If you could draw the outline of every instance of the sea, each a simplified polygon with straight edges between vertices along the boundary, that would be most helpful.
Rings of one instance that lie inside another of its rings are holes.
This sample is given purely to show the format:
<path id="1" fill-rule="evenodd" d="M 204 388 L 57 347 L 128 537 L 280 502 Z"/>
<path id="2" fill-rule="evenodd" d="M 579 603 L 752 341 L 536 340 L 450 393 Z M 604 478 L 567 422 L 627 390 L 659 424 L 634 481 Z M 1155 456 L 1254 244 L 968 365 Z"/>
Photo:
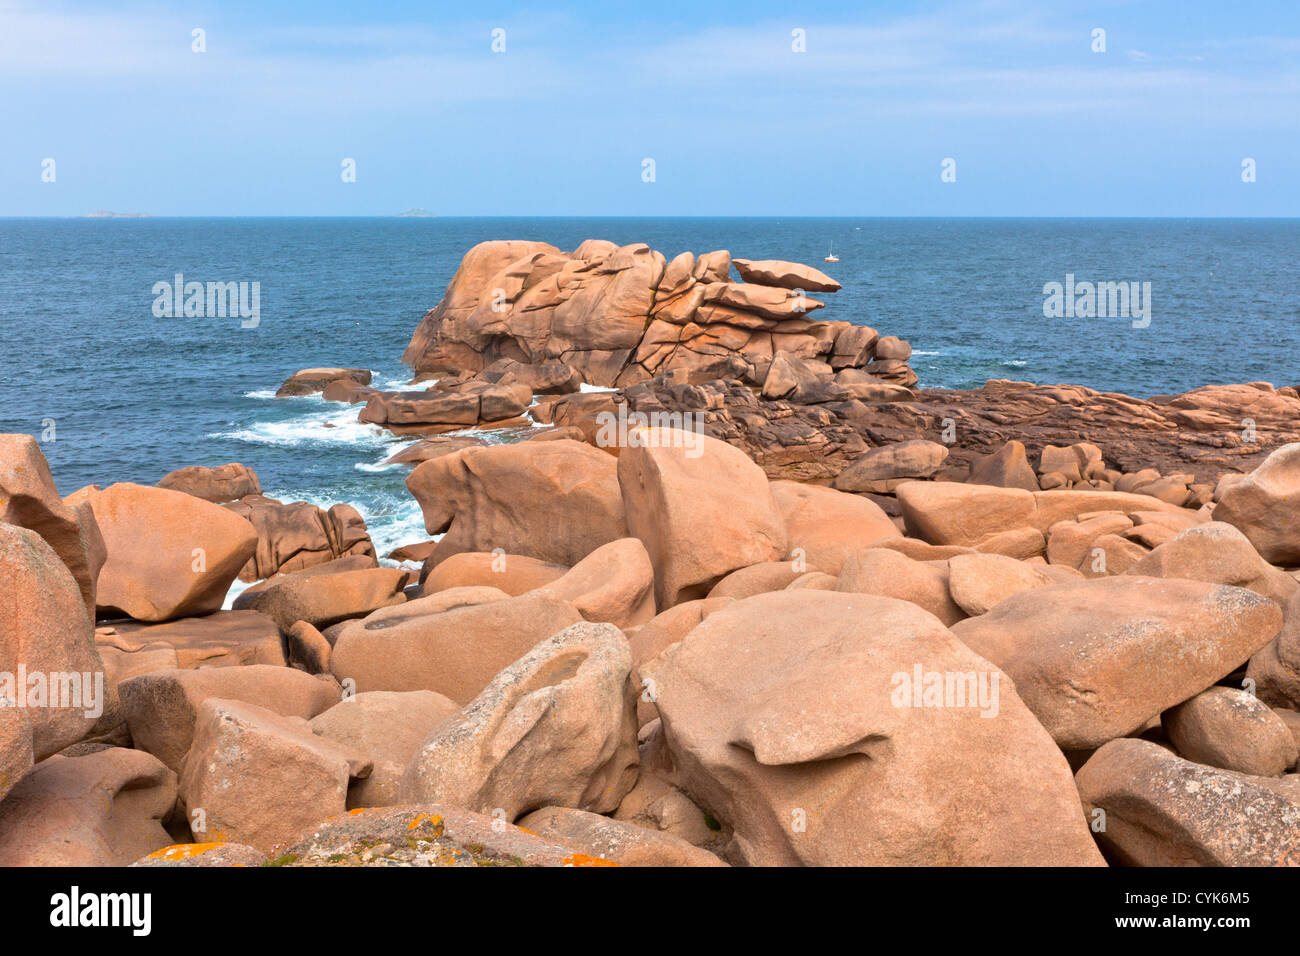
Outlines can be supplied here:
<path id="1" fill-rule="evenodd" d="M 0 219 L 0 362 L 5 386 L 0 431 L 29 433 L 39 438 L 61 493 L 121 481 L 152 484 L 177 467 L 242 462 L 257 471 L 265 494 L 288 501 L 349 502 L 365 517 L 379 553 L 426 538 L 418 506 L 403 484 L 409 469 L 382 462 L 412 441 L 357 422 L 358 409 L 311 397 L 275 399 L 275 389 L 297 369 L 320 366 L 366 367 L 378 387 L 401 388 L 411 379 L 400 357 L 422 315 L 437 303 L 466 251 L 481 240 L 513 238 L 541 240 L 569 250 L 588 237 L 647 244 L 667 255 L 725 249 L 737 258 L 794 260 L 819 266 L 843 284 L 816 317 L 863 324 L 909 340 L 922 386 L 970 389 L 992 378 L 1076 384 L 1148 398 L 1211 384 L 1265 380 L 1279 386 L 1300 384 L 1300 220 L 729 218 L 373 218 Z M 179 274 L 187 281 L 259 283 L 258 321 L 168 314 L 156 290 Z M 1137 283 L 1145 316 L 1066 314 L 1049 306 L 1051 283 Z"/>

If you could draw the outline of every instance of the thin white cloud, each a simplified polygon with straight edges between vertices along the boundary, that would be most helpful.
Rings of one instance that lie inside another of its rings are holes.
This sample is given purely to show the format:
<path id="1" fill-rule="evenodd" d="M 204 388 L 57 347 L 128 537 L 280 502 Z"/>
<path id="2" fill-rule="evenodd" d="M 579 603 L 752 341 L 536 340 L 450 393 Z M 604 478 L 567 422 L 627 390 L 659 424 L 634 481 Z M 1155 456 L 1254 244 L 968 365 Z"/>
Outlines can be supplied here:
<path id="1" fill-rule="evenodd" d="M 1293 122 L 1276 113 L 1298 90 L 1294 66 L 1265 71 L 1248 68 L 1260 57 L 1281 57 L 1300 48 L 1300 38 L 1259 37 L 1214 41 L 1200 49 L 1157 52 L 1136 48 L 1103 56 L 1088 56 L 1088 31 L 1067 26 L 1060 15 L 997 1 L 863 23 L 767 21 L 660 36 L 623 33 L 600 35 L 560 14 L 508 24 L 508 53 L 491 54 L 489 21 L 446 28 L 416 23 L 250 28 L 216 20 L 207 25 L 209 52 L 200 57 L 189 50 L 191 18 L 144 8 L 117 12 L 43 8 L 12 2 L 0 6 L 0 77 L 75 87 L 92 79 L 153 87 L 158 97 L 179 94 L 263 111 L 276 108 L 302 115 L 387 114 L 448 110 L 486 102 L 542 101 L 616 111 L 621 103 L 636 103 L 639 112 L 667 114 L 698 103 L 743 110 L 760 102 L 774 110 L 789 107 L 793 123 L 835 101 L 880 115 L 988 113 L 1001 116 L 1105 109 L 1166 119 L 1194 115 L 1203 122 Z M 791 51 L 791 30 L 806 30 L 807 53 Z"/>

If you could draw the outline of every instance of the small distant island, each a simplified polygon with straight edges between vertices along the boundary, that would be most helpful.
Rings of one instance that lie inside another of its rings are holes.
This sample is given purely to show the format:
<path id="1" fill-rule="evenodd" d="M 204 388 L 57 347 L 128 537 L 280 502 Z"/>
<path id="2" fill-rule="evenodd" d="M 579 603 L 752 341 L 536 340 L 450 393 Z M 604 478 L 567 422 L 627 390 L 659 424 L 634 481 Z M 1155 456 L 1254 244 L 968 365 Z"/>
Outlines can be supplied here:
<path id="1" fill-rule="evenodd" d="M 404 211 L 396 216 L 400 218 L 431 218 L 436 216 L 427 210 L 418 207 Z"/>
<path id="2" fill-rule="evenodd" d="M 150 214 L 139 212 L 125 212 L 121 213 L 105 210 L 97 210 L 86 215 L 84 218 L 111 218 L 115 219 L 128 218 L 150 218 Z"/>

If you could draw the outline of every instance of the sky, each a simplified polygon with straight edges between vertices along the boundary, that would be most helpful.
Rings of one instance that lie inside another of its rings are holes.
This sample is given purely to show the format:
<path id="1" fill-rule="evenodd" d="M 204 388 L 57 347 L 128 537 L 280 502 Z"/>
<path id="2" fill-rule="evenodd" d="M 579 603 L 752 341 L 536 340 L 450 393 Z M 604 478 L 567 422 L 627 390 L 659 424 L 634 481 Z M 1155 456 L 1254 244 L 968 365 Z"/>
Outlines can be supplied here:
<path id="1" fill-rule="evenodd" d="M 100 209 L 167 215 L 387 215 L 418 207 L 444 216 L 1300 216 L 1300 2 L 976 0 L 956 3 L 871 0 L 843 4 L 784 2 L 535 3 L 99 2 L 0 0 L 0 216 L 76 216 Z M 1254 182 L 1242 181 L 1245 161 L 1253 160 Z M 355 181 L 344 181 L 346 160 L 354 162 Z"/>

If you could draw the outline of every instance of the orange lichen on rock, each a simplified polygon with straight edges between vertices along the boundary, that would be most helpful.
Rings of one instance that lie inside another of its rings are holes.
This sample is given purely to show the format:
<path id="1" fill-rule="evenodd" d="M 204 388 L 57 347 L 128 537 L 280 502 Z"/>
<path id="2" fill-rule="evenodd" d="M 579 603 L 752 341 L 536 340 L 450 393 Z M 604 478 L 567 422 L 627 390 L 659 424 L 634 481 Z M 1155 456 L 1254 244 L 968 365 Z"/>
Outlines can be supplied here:
<path id="1" fill-rule="evenodd" d="M 580 854 L 571 854 L 563 859 L 561 865 L 575 867 L 616 867 L 620 865 L 609 860 L 578 853 Z"/>
<path id="2" fill-rule="evenodd" d="M 433 828 L 441 831 L 443 827 L 443 819 L 440 815 L 434 814 L 423 813 L 414 817 L 408 825 L 408 830 L 414 831 L 423 823 L 428 821 Z"/>
<path id="3" fill-rule="evenodd" d="M 177 844 L 162 848 L 148 855 L 147 859 L 155 859 L 176 860 L 192 858 L 222 845 L 222 842 L 209 842 L 205 843 Z"/>

